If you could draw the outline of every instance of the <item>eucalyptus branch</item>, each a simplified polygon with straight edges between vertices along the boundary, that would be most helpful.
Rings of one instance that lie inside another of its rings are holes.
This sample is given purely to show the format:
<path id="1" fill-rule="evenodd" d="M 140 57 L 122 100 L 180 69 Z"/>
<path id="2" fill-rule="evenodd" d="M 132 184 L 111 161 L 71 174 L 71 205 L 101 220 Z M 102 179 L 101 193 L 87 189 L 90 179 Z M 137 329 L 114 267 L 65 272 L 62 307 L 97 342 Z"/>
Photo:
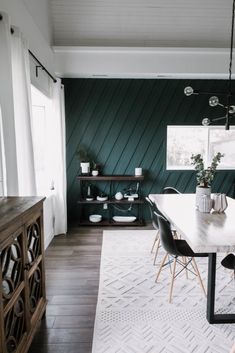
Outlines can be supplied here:
<path id="1" fill-rule="evenodd" d="M 210 186 L 214 178 L 217 167 L 219 164 L 224 154 L 223 154 L 219 152 L 213 157 L 212 161 L 211 166 L 205 169 L 204 164 L 203 158 L 202 158 L 201 154 L 195 154 L 197 155 L 192 154 L 191 159 L 191 164 L 195 166 L 196 174 L 196 178 L 199 185 L 203 187 L 207 187 Z"/>

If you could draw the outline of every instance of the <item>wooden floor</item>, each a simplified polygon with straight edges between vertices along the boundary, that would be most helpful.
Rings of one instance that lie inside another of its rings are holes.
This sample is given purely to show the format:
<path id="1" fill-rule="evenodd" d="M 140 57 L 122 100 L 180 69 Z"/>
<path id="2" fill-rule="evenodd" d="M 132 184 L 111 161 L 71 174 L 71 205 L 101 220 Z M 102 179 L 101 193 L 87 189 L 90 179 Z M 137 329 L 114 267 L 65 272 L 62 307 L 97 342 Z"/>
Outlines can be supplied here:
<path id="1" fill-rule="evenodd" d="M 46 289 L 48 302 L 46 314 L 46 318 L 42 321 L 29 351 L 29 353 L 91 353 L 93 332 L 99 281 L 99 271 L 103 229 L 109 229 L 106 227 L 81 227 L 79 228 L 71 228 L 67 235 L 55 237 L 46 252 Z M 151 226 L 140 228 L 143 229 L 151 229 Z M 121 229 L 134 229 L 132 228 L 122 227 Z"/>

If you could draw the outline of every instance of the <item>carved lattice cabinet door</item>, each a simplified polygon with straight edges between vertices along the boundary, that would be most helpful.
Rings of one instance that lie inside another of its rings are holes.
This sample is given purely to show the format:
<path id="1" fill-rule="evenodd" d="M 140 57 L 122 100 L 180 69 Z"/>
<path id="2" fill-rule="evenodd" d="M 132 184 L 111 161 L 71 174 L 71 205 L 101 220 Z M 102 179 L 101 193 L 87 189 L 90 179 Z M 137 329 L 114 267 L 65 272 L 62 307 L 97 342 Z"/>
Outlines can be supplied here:
<path id="1" fill-rule="evenodd" d="M 45 283 L 43 228 L 43 202 L 44 198 L 38 197 L 5 197 L 0 200 L 0 353 L 26 353 L 36 332 L 38 324 L 45 312 L 46 306 Z"/>
<path id="2" fill-rule="evenodd" d="M 24 272 L 24 231 L 22 226 L 19 229 L 11 234 L 10 238 L 0 250 L 1 274 L 1 278 L 2 284 L 0 292 L 1 296 L 1 305 L 0 309 L 3 314 L 1 317 L 2 321 L 1 325 L 2 331 L 1 333 L 4 338 L 1 348 L 3 352 L 12 353 L 20 350 L 20 347 L 24 345 L 24 340 L 26 339 L 27 329 L 26 318 L 27 320 L 26 297 L 26 290 Z"/>
<path id="3" fill-rule="evenodd" d="M 27 243 L 27 247 L 26 251 L 27 255 L 28 279 L 29 315 L 29 319 L 33 327 L 36 319 L 38 321 L 39 312 L 41 312 L 42 308 L 45 304 L 45 290 L 44 267 L 44 252 L 43 233 L 42 212 L 38 212 L 40 213 L 35 214 L 34 218 L 27 223 L 26 225 Z"/>

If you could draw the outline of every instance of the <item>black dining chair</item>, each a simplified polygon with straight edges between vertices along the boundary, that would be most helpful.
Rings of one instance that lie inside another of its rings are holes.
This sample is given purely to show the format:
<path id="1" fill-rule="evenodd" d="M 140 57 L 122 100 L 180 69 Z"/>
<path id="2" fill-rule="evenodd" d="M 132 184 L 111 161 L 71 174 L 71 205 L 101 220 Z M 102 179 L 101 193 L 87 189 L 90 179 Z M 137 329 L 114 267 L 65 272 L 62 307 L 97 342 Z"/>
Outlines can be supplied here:
<path id="1" fill-rule="evenodd" d="M 221 261 L 221 265 L 226 268 L 234 271 L 234 278 L 235 276 L 235 255 L 230 253 L 231 254 L 229 254 Z"/>
<path id="2" fill-rule="evenodd" d="M 181 239 L 174 239 L 171 229 L 167 220 L 155 211 L 154 212 L 154 217 L 156 222 L 158 222 L 160 239 L 163 247 L 167 253 L 164 257 L 157 273 L 156 279 L 156 283 L 159 277 L 161 271 L 165 264 L 167 258 L 170 254 L 172 258 L 173 266 L 171 276 L 171 280 L 169 296 L 169 302 L 171 303 L 172 299 L 173 287 L 174 281 L 178 274 L 185 270 L 189 271 L 198 277 L 201 287 L 206 296 L 206 292 L 199 272 L 196 262 L 194 258 L 197 257 L 208 257 L 208 253 L 194 253 L 186 241 Z M 180 265 L 181 269 L 176 273 L 176 264 Z M 184 262 L 179 259 L 180 257 L 187 258 L 187 262 Z M 192 267 L 192 271 L 189 267 L 190 263 Z"/>
<path id="3" fill-rule="evenodd" d="M 156 244 L 156 247 L 154 259 L 154 263 L 155 265 L 156 258 L 157 256 L 160 243 L 159 231 L 159 227 L 156 218 L 154 218 L 153 213 L 156 209 L 157 211 L 155 204 L 151 201 L 149 197 L 145 197 L 145 199 L 148 205 L 151 219 L 152 225 L 155 230 L 156 230 L 156 234 L 151 250 L 151 252 L 152 254 Z"/>
<path id="4" fill-rule="evenodd" d="M 165 187 L 162 191 L 163 194 L 180 194 L 180 193 L 176 188 L 172 187 Z"/>
<path id="5" fill-rule="evenodd" d="M 168 187 L 164 187 L 162 191 L 163 194 L 181 194 L 181 192 L 175 188 L 170 186 L 166 186 Z M 171 228 L 175 237 L 180 237 L 179 233 L 178 235 L 176 230 L 176 228 L 175 230 L 173 226 L 171 226 Z M 185 274 L 186 272 L 186 278 L 188 278 L 188 274 L 186 269 Z M 184 259 L 183 260 L 186 264 L 186 259 Z"/>
<path id="6" fill-rule="evenodd" d="M 155 252 L 153 264 L 156 265 L 156 259 L 158 254 L 159 246 L 160 248 L 160 243 L 159 230 L 158 221 L 156 217 L 154 217 L 154 211 L 155 211 L 163 217 L 164 217 L 160 211 L 155 204 L 156 203 L 153 203 L 149 197 L 145 197 L 145 199 L 149 207 L 150 215 L 153 228 L 156 230 L 156 235 L 151 249 L 151 253 L 153 253 L 155 247 Z"/>

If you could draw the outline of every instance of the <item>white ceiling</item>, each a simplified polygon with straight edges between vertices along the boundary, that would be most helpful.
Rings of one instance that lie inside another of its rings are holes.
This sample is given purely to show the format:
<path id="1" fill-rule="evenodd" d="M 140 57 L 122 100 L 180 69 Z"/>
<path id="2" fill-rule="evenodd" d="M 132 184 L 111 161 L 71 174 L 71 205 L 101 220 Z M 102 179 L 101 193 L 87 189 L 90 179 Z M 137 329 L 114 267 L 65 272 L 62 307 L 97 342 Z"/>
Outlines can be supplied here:
<path id="1" fill-rule="evenodd" d="M 214 48 L 218 47 L 225 48 L 230 47 L 231 16 L 232 8 L 232 0 L 49 0 L 53 30 L 53 45 L 62 46 L 108 46 L 141 47 L 197 47 Z"/>

